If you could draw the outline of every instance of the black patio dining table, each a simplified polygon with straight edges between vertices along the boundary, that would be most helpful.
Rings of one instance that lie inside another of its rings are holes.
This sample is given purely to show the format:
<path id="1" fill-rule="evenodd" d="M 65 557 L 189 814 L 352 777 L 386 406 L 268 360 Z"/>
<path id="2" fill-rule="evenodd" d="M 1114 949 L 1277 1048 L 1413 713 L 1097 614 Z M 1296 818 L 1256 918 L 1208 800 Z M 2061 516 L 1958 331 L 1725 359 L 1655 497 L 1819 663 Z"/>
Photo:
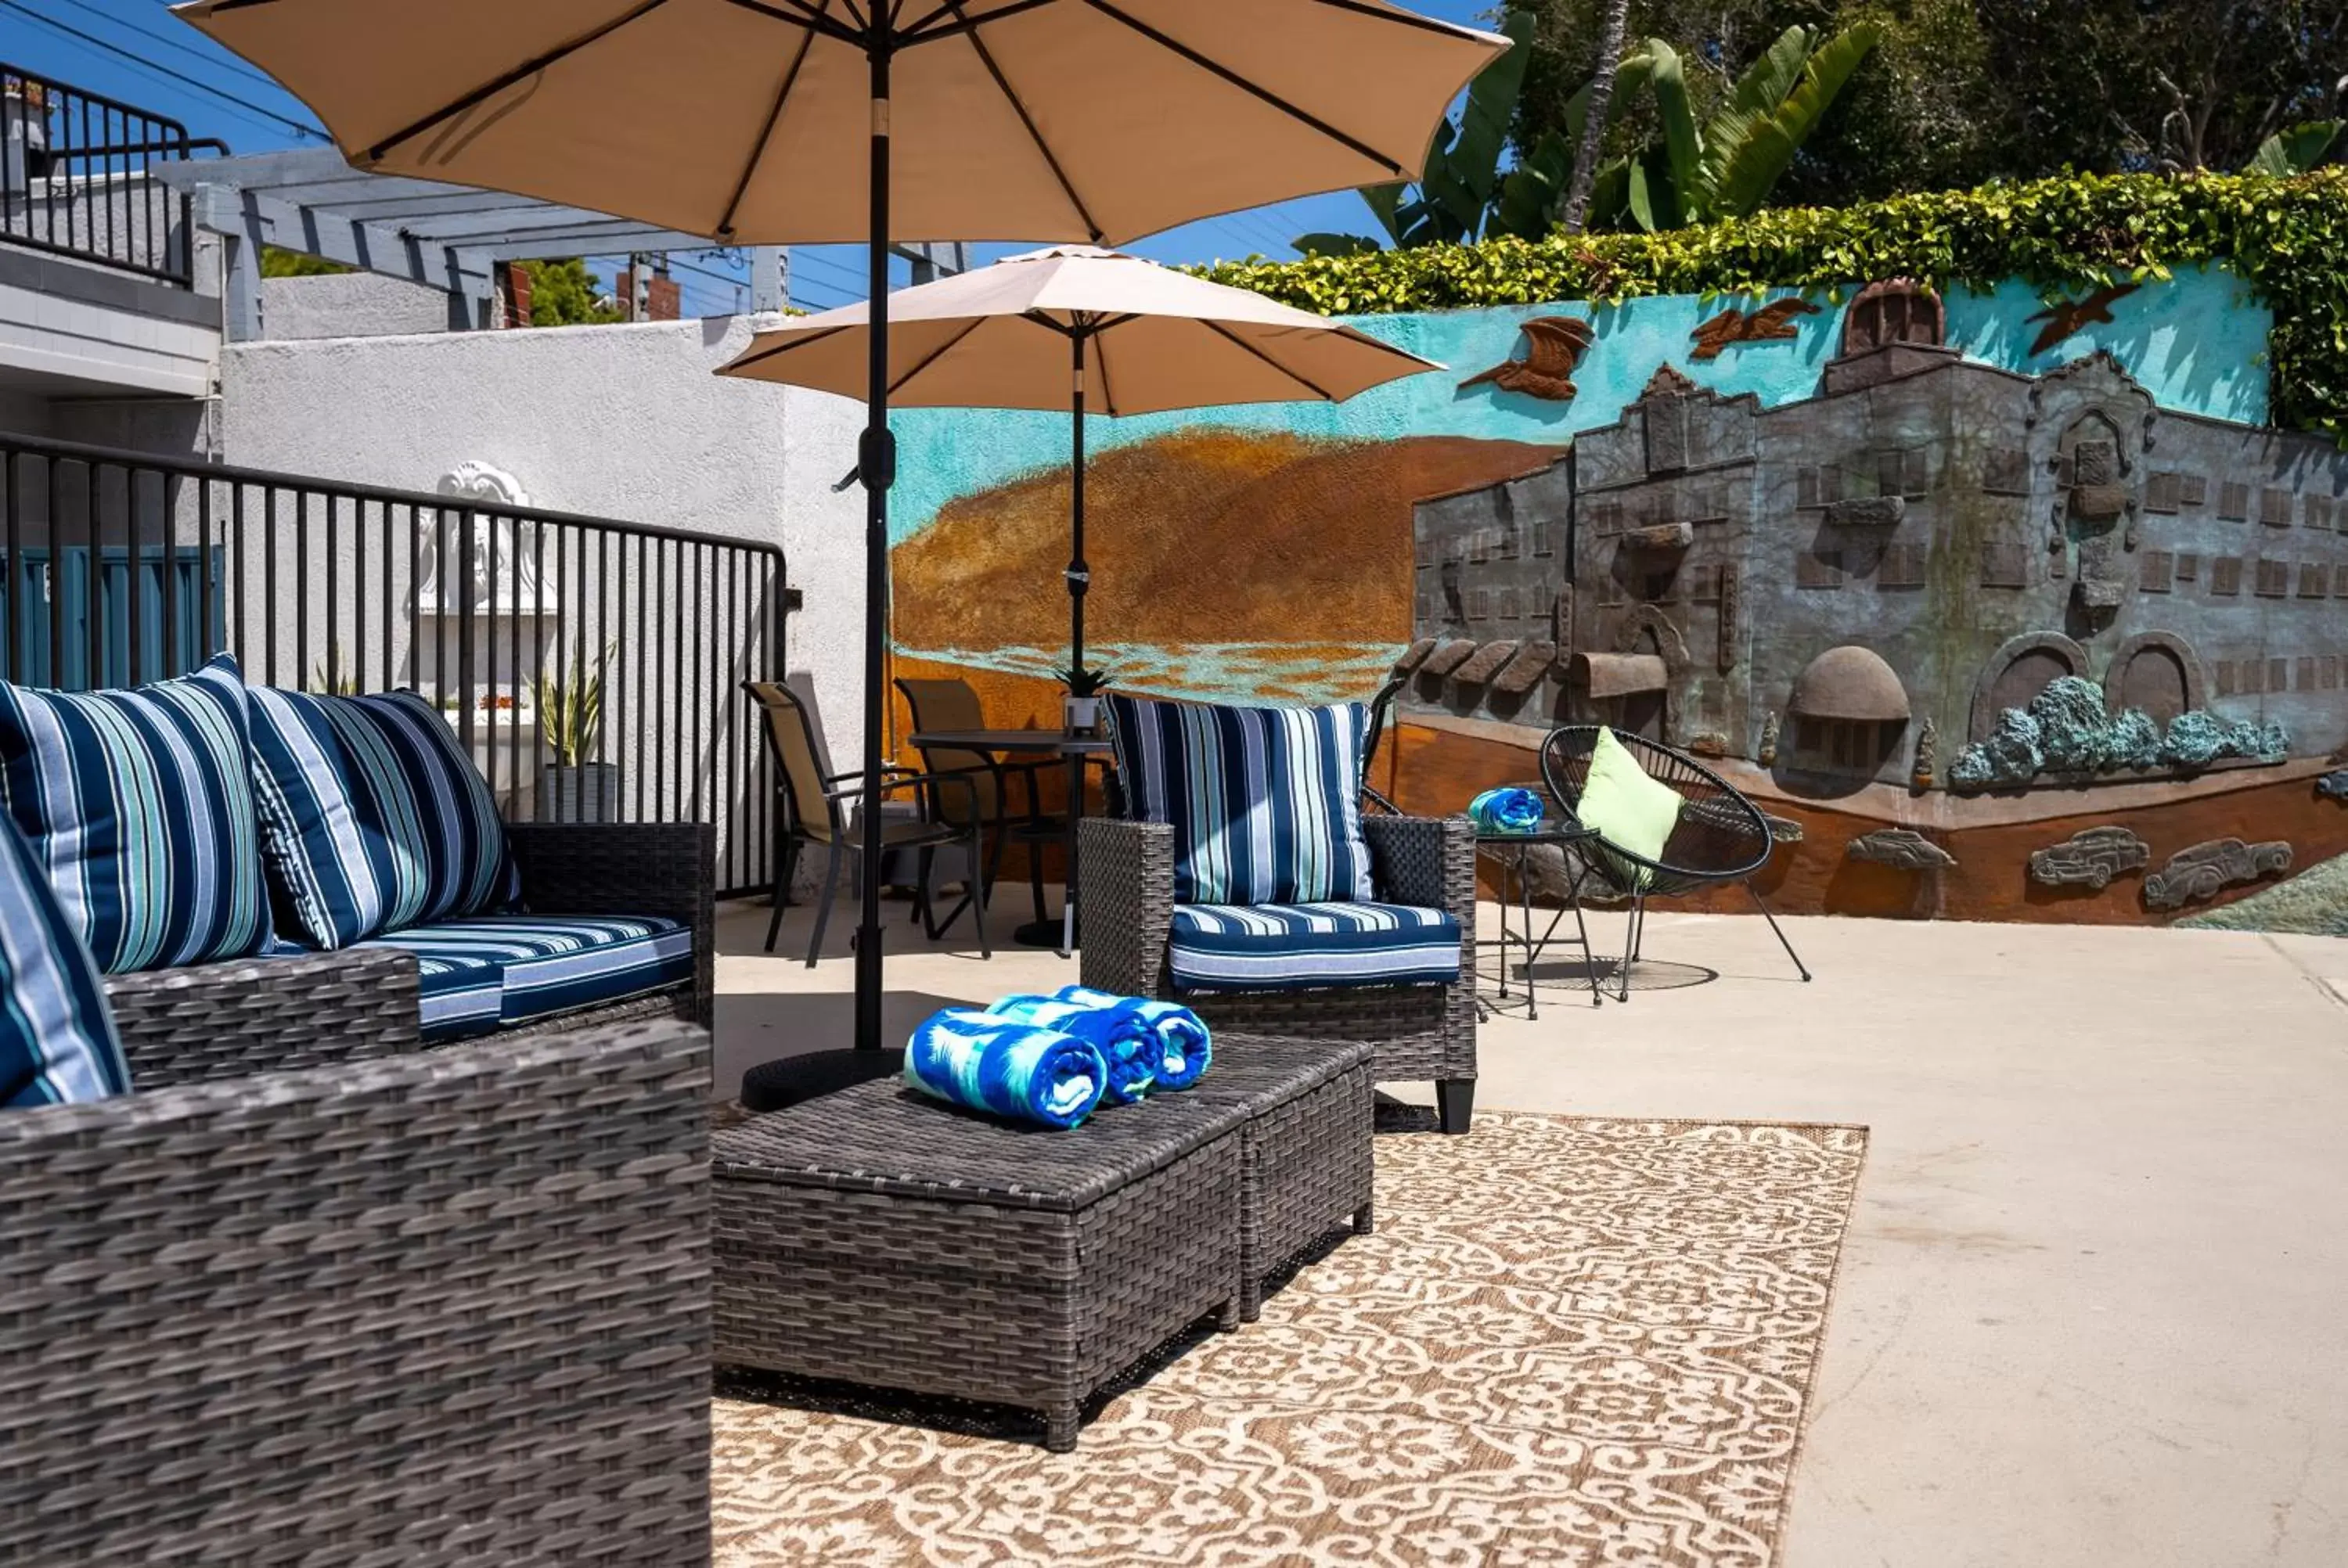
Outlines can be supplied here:
<path id="1" fill-rule="evenodd" d="M 1041 729 L 918 731 L 910 737 L 913 747 L 964 750 L 997 757 L 1008 755 L 1060 755 L 1067 761 L 1069 797 L 1066 839 L 1066 876 L 1063 913 L 1059 921 L 1042 920 L 1024 924 L 1014 932 L 1014 939 L 1026 946 L 1056 948 L 1062 958 L 1071 957 L 1076 946 L 1075 909 L 1077 881 L 1077 834 L 1084 804 L 1084 770 L 1087 757 L 1107 755 L 1112 749 L 1111 740 L 1102 735 L 1074 735 Z"/>

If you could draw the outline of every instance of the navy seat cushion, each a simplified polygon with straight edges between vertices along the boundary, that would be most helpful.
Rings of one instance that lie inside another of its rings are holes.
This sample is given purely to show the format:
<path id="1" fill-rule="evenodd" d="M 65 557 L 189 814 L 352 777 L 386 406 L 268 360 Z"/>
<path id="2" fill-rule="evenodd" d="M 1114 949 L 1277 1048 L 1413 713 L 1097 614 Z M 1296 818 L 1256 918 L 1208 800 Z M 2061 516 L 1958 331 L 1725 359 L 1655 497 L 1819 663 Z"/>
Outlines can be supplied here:
<path id="1" fill-rule="evenodd" d="M 419 960 L 423 1038 L 437 1041 L 520 1025 L 561 1013 L 613 1003 L 689 982 L 695 976 L 693 932 L 682 923 L 664 917 L 516 915 L 454 919 L 386 933 L 357 945 L 396 948 L 415 953 Z"/>
<path id="2" fill-rule="evenodd" d="M 129 1080 L 93 962 L 55 897 L 44 870 L 17 830 L 0 813 L 0 1107 L 19 1108 L 95 1101 L 127 1091 Z"/>
<path id="3" fill-rule="evenodd" d="M 443 714 L 412 691 L 364 696 L 323 696 L 254 687 L 252 695 L 252 750 L 263 849 L 287 931 L 319 949 L 335 950 L 383 932 L 511 908 L 520 897 L 516 869 L 492 794 Z"/>
<path id="4" fill-rule="evenodd" d="M 1174 988 L 1180 990 L 1262 991 L 1381 985 L 1448 985 L 1459 979 L 1462 934 L 1457 918 L 1445 910 L 1365 902 L 1316 902 L 1248 906 L 1180 905 L 1172 913 L 1169 961 Z"/>
<path id="5" fill-rule="evenodd" d="M 0 799 L 45 874 L 67 920 L 103 972 L 118 973 L 243 958 L 263 951 L 273 935 L 252 774 L 247 692 L 234 661 L 222 654 L 190 675 L 130 690 L 69 693 L 0 684 Z"/>
<path id="6" fill-rule="evenodd" d="M 1369 710 L 1359 702 L 1309 708 L 1215 706 L 1147 700 L 1111 692 L 1108 701 L 1116 759 L 1129 817 L 1173 825 L 1175 841 L 1174 898 L 1178 904 L 1251 905 L 1372 898 L 1372 862 L 1358 813 Z"/>

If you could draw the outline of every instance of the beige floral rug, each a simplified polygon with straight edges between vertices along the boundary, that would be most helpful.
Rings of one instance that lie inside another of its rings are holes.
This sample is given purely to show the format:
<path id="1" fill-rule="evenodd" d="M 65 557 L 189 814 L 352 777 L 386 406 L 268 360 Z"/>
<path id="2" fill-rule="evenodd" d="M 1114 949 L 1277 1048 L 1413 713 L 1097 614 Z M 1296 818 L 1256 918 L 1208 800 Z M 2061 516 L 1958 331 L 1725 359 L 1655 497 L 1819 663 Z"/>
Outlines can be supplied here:
<path id="1" fill-rule="evenodd" d="M 1305 1266 L 1254 1326 L 1200 1339 L 1107 1402 L 1068 1456 L 989 1437 L 967 1418 L 909 1426 L 764 1402 L 718 1402 L 714 1468 L 716 1559 L 722 1568 L 792 1564 L 866 1565 L 1447 1564 L 1662 1564 L 1766 1568 L 1776 1555 L 1845 1228 L 1867 1146 L 1863 1128 L 1624 1121 L 1484 1112 L 1469 1138 L 1385 1134 L 1377 1142 L 1377 1229 Z"/>

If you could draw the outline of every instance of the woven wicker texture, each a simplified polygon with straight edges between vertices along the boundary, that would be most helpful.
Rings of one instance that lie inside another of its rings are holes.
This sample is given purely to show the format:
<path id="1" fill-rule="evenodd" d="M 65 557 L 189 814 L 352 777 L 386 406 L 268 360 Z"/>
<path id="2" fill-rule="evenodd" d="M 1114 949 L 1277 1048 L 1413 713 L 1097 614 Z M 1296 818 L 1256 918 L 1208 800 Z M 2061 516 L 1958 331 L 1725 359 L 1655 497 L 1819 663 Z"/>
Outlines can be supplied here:
<path id="1" fill-rule="evenodd" d="M 1350 1224 L 1356 1234 L 1370 1234 L 1374 1221 L 1372 1137 L 1375 1097 L 1372 1076 L 1375 1049 L 1366 1043 L 1278 1040 L 1225 1034 L 1216 1039 L 1214 1065 L 1189 1094 L 1242 1104 L 1251 1112 L 1244 1126 L 1241 1246 L 1241 1321 L 1254 1322 L 1261 1315 L 1267 1276 L 1327 1236 L 1334 1225 Z"/>
<path id="2" fill-rule="evenodd" d="M 707 1036 L 675 1021 L 541 1040 L 503 1040 L 0 1116 L 0 1561 L 32 1563 L 457 1564 L 509 1563 L 687 1564 L 706 1562 L 708 1419 Z"/>
<path id="3" fill-rule="evenodd" d="M 1179 993 L 1171 988 L 1166 948 L 1172 911 L 1172 828 L 1162 825 L 1092 818 L 1082 825 L 1079 904 L 1084 921 L 1083 984 L 1115 993 L 1170 998 L 1192 1008 L 1214 1028 L 1257 1035 L 1371 1041 L 1376 1048 L 1375 1076 L 1382 1081 L 1471 1081 L 1476 1076 L 1474 833 L 1468 820 L 1366 815 L 1362 823 L 1373 856 L 1375 886 L 1381 901 L 1448 909 L 1459 921 L 1463 938 L 1460 979 L 1447 987 L 1354 987 L 1267 993 Z"/>
<path id="4" fill-rule="evenodd" d="M 419 1045 L 417 964 L 413 954 L 382 949 L 354 949 L 341 952 L 227 962 L 108 977 L 104 986 L 137 1091 L 414 1052 Z"/>

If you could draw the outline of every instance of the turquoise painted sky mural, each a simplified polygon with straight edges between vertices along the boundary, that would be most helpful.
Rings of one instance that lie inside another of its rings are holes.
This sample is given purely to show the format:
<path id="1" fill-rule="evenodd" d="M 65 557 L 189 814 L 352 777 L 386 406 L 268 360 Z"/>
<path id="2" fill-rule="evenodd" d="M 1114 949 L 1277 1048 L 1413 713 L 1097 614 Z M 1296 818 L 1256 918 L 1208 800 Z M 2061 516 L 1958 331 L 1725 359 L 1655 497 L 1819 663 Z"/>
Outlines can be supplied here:
<path id="1" fill-rule="evenodd" d="M 1586 302 L 1356 318 L 1350 323 L 1451 368 L 1379 387 L 1344 405 L 1255 405 L 1126 419 L 1091 419 L 1087 445 L 1095 453 L 1190 425 L 1209 425 L 1360 440 L 1435 436 L 1564 444 L 1578 431 L 1610 425 L 1665 362 L 1724 395 L 1752 394 L 1770 406 L 1812 396 L 1838 343 L 1852 285 L 1832 300 L 1823 291 L 1807 293 L 1821 313 L 1801 319 L 1798 340 L 1733 346 L 1710 363 L 1689 358 L 1693 330 L 1719 311 L 1760 302 L 1746 295 L 1704 301 L 1692 295 L 1649 297 L 1594 310 Z M 1947 296 L 1948 342 L 1980 362 L 2037 374 L 2107 349 L 2164 408 L 2255 425 L 2267 417 L 2266 342 L 2272 316 L 2229 271 L 2184 270 L 2115 302 L 2110 324 L 2092 324 L 2034 359 L 2028 352 L 2041 327 L 2025 320 L 2044 307 L 2035 289 L 2020 282 Z M 902 539 L 927 527 L 949 501 L 1067 461 L 1070 431 L 1065 414 L 908 409 L 892 420 L 901 442 L 898 484 L 892 492 L 892 537 Z M 1457 383 L 1518 352 L 1519 323 L 1533 315 L 1575 314 L 1591 321 L 1597 340 L 1574 375 L 1579 394 L 1569 403 L 1549 402 L 1482 385 L 1461 393 Z"/>

